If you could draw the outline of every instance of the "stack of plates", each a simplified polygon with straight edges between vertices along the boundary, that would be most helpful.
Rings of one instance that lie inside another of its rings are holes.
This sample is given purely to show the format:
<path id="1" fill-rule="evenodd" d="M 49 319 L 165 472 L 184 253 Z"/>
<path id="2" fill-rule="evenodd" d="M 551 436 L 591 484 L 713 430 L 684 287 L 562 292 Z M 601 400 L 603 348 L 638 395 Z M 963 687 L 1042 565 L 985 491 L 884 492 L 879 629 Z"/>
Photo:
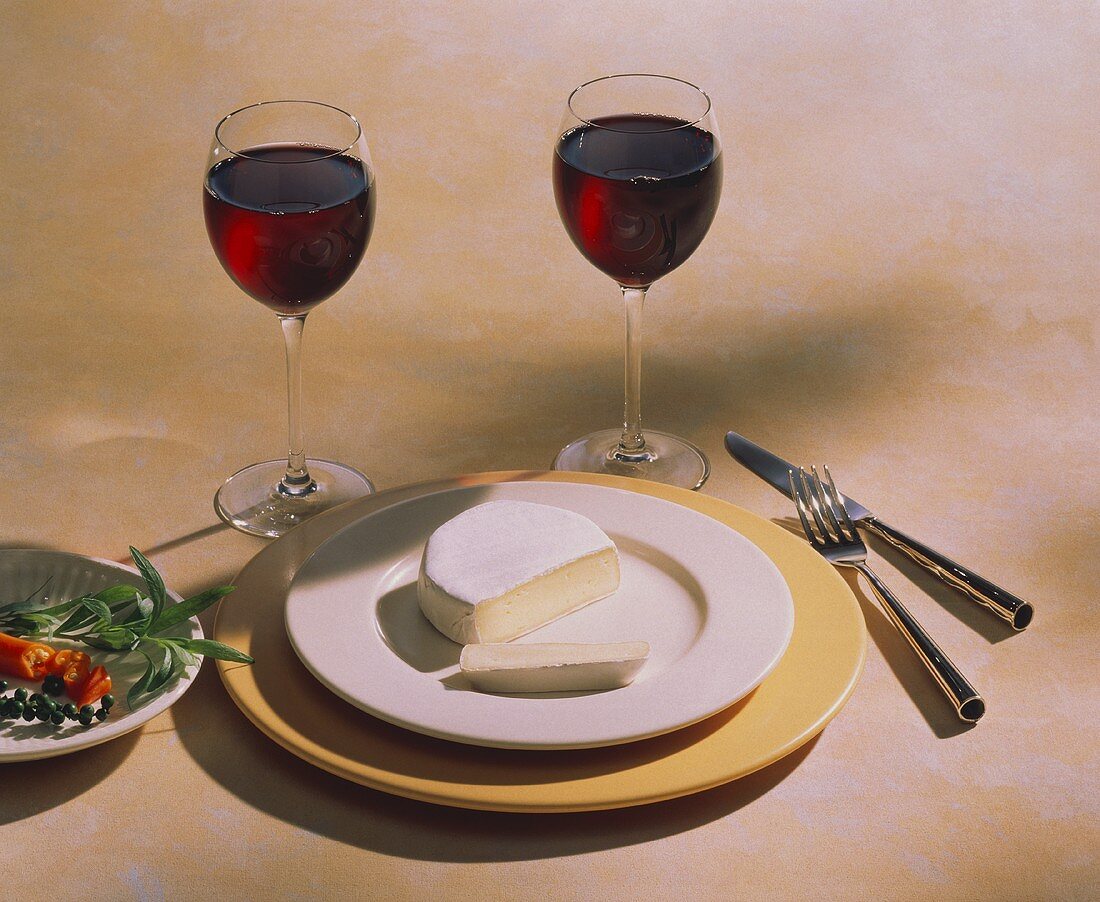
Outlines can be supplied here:
<path id="1" fill-rule="evenodd" d="M 327 771 L 386 792 L 447 805 L 505 811 L 581 811 L 650 803 L 714 787 L 771 764 L 809 740 L 838 712 L 855 686 L 865 655 L 865 630 L 859 607 L 844 581 L 802 541 L 763 519 L 716 499 L 648 482 L 584 474 L 513 472 L 472 476 L 392 490 L 324 513 L 267 547 L 239 574 L 235 596 L 219 611 L 214 637 L 254 655 L 254 666 L 218 663 L 228 691 L 247 716 L 278 744 Z M 507 697 L 467 691 L 457 676 L 458 646 L 436 633 L 419 612 L 415 583 L 424 543 L 437 526 L 471 506 L 500 499 L 536 502 L 573 510 L 595 521 L 615 541 L 621 556 L 622 584 L 618 593 L 517 641 L 649 641 L 652 654 L 633 685 L 610 692 Z"/>

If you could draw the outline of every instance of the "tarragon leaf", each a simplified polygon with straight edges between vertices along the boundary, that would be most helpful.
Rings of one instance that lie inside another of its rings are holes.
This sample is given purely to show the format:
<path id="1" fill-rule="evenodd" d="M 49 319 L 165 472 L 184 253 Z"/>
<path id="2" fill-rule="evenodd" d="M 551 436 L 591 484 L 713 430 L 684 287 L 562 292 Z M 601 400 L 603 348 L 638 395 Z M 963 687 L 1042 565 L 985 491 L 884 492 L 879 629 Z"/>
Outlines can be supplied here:
<path id="1" fill-rule="evenodd" d="M 117 651 L 125 651 L 135 649 L 140 639 L 132 630 L 121 626 L 117 626 L 100 630 L 93 636 L 81 637 L 81 641 L 94 647 L 105 648 Z M 95 644 L 97 640 L 101 644 Z"/>
<path id="2" fill-rule="evenodd" d="M 91 635 L 84 635 L 78 638 L 80 642 L 88 647 L 107 652 L 121 652 L 131 650 L 127 647 L 118 648 L 116 643 L 112 642 L 103 641 Z"/>
<path id="3" fill-rule="evenodd" d="M 64 633 L 73 633 L 91 626 L 96 620 L 98 615 L 84 606 L 87 596 L 78 599 L 79 604 L 64 621 L 57 626 L 55 632 Z"/>
<path id="4" fill-rule="evenodd" d="M 188 652 L 221 660 L 249 664 L 254 663 L 254 658 L 229 646 L 214 640 L 201 639 L 166 638 L 157 641 L 174 645 Z"/>
<path id="5" fill-rule="evenodd" d="M 151 621 L 154 604 L 150 598 L 139 598 L 133 611 L 121 624 L 130 629 L 140 636 L 144 636 L 147 632 Z"/>
<path id="6" fill-rule="evenodd" d="M 149 590 L 149 596 L 153 602 L 153 611 L 151 620 L 155 622 L 159 617 L 164 608 L 167 595 L 164 582 L 162 578 L 155 568 L 141 552 L 132 546 L 128 549 L 135 564 L 141 573 Z"/>
<path id="7" fill-rule="evenodd" d="M 141 596 L 141 592 L 137 587 L 127 584 L 122 584 L 113 586 L 96 593 L 94 597 L 113 607 L 120 602 L 132 602 L 136 599 Z"/>
<path id="8" fill-rule="evenodd" d="M 0 615 L 0 627 L 3 631 L 14 635 L 23 636 L 37 631 L 40 625 L 30 618 L 32 615 L 24 614 Z"/>
<path id="9" fill-rule="evenodd" d="M 209 607 L 233 591 L 236 587 L 224 586 L 207 590 L 165 610 L 161 614 L 150 626 L 148 630 L 148 634 L 156 634 L 191 618 Z"/>
<path id="10" fill-rule="evenodd" d="M 27 628 L 22 631 L 27 632 L 44 632 L 49 631 L 54 622 L 53 618 L 41 616 L 35 613 L 28 612 L 19 616 Z"/>
<path id="11" fill-rule="evenodd" d="M 103 629 L 111 626 L 112 620 L 112 613 L 108 605 L 103 601 L 93 596 L 82 598 L 82 604 L 84 608 L 92 612 L 98 617 L 99 621 L 98 628 Z"/>
<path id="12" fill-rule="evenodd" d="M 181 668 L 177 659 L 175 650 L 170 646 L 163 646 L 164 659 L 158 671 L 148 684 L 146 691 L 150 693 L 154 692 L 166 685 L 177 672 Z"/>
<path id="13" fill-rule="evenodd" d="M 131 711 L 135 710 L 139 697 L 145 694 L 150 683 L 155 679 L 158 669 L 151 658 L 145 654 L 148 664 L 141 678 L 134 683 L 127 694 L 127 705 Z"/>

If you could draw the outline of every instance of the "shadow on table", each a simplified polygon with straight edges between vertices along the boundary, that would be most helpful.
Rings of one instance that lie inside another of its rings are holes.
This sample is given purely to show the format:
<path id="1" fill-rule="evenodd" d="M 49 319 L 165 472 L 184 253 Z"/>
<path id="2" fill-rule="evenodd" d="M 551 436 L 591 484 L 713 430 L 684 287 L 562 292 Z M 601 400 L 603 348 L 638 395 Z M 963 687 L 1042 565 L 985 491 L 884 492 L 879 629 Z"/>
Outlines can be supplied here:
<path id="1" fill-rule="evenodd" d="M 232 528 L 227 524 L 221 521 L 201 528 L 188 533 L 139 550 L 143 552 L 149 558 L 171 551 L 193 542 L 198 541 Z M 132 565 L 132 558 L 128 554 L 116 559 L 119 563 Z"/>
<path id="2" fill-rule="evenodd" d="M 205 526 L 174 538 L 140 548 L 147 558 L 151 558 L 218 534 L 230 529 L 229 525 L 221 522 Z M 40 550 L 78 553 L 59 548 L 52 544 L 4 539 L 0 534 L 0 551 L 9 550 Z M 103 551 L 89 551 L 86 555 L 106 559 L 132 568 L 134 564 L 130 554 L 115 554 Z M 234 572 L 227 571 L 203 578 L 206 584 L 199 587 L 201 589 L 230 582 Z M 172 579 L 168 573 L 169 588 L 178 591 L 185 597 L 190 593 L 190 587 Z M 4 597 L 0 590 L 0 603 L 12 600 Z"/>
<path id="3" fill-rule="evenodd" d="M 645 328 L 643 407 L 647 425 L 683 435 L 708 448 L 717 446 L 728 427 L 765 440 L 779 429 L 796 445 L 835 423 L 885 405 L 912 388 L 912 369 L 927 367 L 926 347 L 936 343 L 946 364 L 965 353 L 941 335 L 973 332 L 960 311 L 958 291 L 936 273 L 917 268 L 892 282 L 868 288 L 840 280 L 816 286 L 806 304 L 766 316 L 752 316 L 753 304 L 770 300 L 765 296 L 736 300 L 721 295 L 697 301 L 669 291 L 656 292 Z M 547 465 L 565 443 L 594 430 L 615 427 L 622 409 L 621 311 L 609 299 L 600 325 L 601 341 L 561 347 L 552 358 L 533 357 L 523 343 L 515 343 L 475 365 L 455 352 L 451 336 L 425 337 L 425 353 L 408 367 L 430 360 L 428 374 L 440 385 L 465 386 L 475 375 L 493 381 L 496 368 L 509 368 L 509 389 L 486 404 L 476 391 L 438 395 L 439 415 L 424 415 L 425 422 L 462 422 L 458 434 L 446 433 L 447 447 L 455 467 L 470 470 Z M 697 304 L 689 327 L 675 322 L 674 303 Z M 926 316 L 898 329 L 899 311 L 912 309 L 917 302 Z M 679 338 L 668 347 L 659 340 L 667 329 Z M 725 427 L 712 433 L 717 408 Z M 540 424 L 533 432 L 514 425 L 527 422 Z M 491 444 L 475 437 L 493 435 Z"/>
<path id="4" fill-rule="evenodd" d="M 11 550 L 31 550 L 54 551 L 64 551 L 54 545 L 40 542 L 28 542 L 15 539 L 6 539 L 0 536 L 0 551 Z M 6 597 L 0 597 L 0 602 L 6 603 L 12 599 Z"/>
<path id="5" fill-rule="evenodd" d="M 191 755 L 216 781 L 250 805 L 292 825 L 350 845 L 408 859 L 448 862 L 515 861 L 556 857 L 631 845 L 687 831 L 725 816 L 747 806 L 788 777 L 805 759 L 817 738 L 772 766 L 716 789 L 683 798 L 634 808 L 573 814 L 512 814 L 456 809 L 396 797 L 351 783 L 307 764 L 266 738 L 243 717 L 223 690 L 214 670 L 205 668 L 189 693 L 172 709 L 180 740 Z"/>
<path id="6" fill-rule="evenodd" d="M 0 825 L 10 824 L 58 807 L 83 794 L 111 775 L 130 755 L 140 738 L 142 731 L 138 730 L 100 745 L 63 756 L 63 761 L 54 758 L 3 764 L 3 773 L 5 788 L 0 794 Z"/>

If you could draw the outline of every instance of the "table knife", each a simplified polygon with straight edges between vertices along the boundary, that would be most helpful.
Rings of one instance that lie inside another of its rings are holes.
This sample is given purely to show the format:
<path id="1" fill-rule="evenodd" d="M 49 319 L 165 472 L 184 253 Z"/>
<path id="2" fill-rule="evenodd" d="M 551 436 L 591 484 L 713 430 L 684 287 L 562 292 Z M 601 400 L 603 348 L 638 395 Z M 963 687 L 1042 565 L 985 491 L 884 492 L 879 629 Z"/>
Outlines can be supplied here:
<path id="1" fill-rule="evenodd" d="M 1018 631 L 1027 627 L 1033 616 L 1033 606 L 974 572 L 883 521 L 864 506 L 848 496 L 843 496 L 844 503 L 857 526 L 878 536 L 969 598 L 987 607 Z M 731 430 L 725 438 L 726 449 L 734 459 L 787 497 L 791 498 L 788 473 L 799 468 Z"/>

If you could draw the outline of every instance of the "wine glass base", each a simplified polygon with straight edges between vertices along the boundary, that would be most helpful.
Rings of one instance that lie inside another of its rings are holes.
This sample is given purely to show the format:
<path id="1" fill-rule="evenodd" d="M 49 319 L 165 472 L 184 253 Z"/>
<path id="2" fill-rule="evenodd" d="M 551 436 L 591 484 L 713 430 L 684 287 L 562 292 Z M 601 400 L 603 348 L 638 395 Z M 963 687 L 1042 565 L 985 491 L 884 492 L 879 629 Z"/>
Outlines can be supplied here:
<path id="1" fill-rule="evenodd" d="M 621 430 L 601 430 L 570 443 L 559 452 L 551 467 L 556 470 L 587 472 L 639 478 L 690 489 L 698 489 L 706 482 L 710 472 L 709 461 L 702 451 L 690 442 L 663 432 L 645 430 L 646 448 L 640 453 L 623 454 L 618 451 Z"/>
<path id="2" fill-rule="evenodd" d="M 246 467 L 229 477 L 217 492 L 214 501 L 215 510 L 222 520 L 240 531 L 264 537 L 279 537 L 306 519 L 342 503 L 375 493 L 374 486 L 365 475 L 351 467 L 331 461 L 307 459 L 307 467 L 315 485 L 305 493 L 296 495 L 280 490 L 280 481 L 286 472 L 287 462 L 283 459 L 263 462 Z"/>

